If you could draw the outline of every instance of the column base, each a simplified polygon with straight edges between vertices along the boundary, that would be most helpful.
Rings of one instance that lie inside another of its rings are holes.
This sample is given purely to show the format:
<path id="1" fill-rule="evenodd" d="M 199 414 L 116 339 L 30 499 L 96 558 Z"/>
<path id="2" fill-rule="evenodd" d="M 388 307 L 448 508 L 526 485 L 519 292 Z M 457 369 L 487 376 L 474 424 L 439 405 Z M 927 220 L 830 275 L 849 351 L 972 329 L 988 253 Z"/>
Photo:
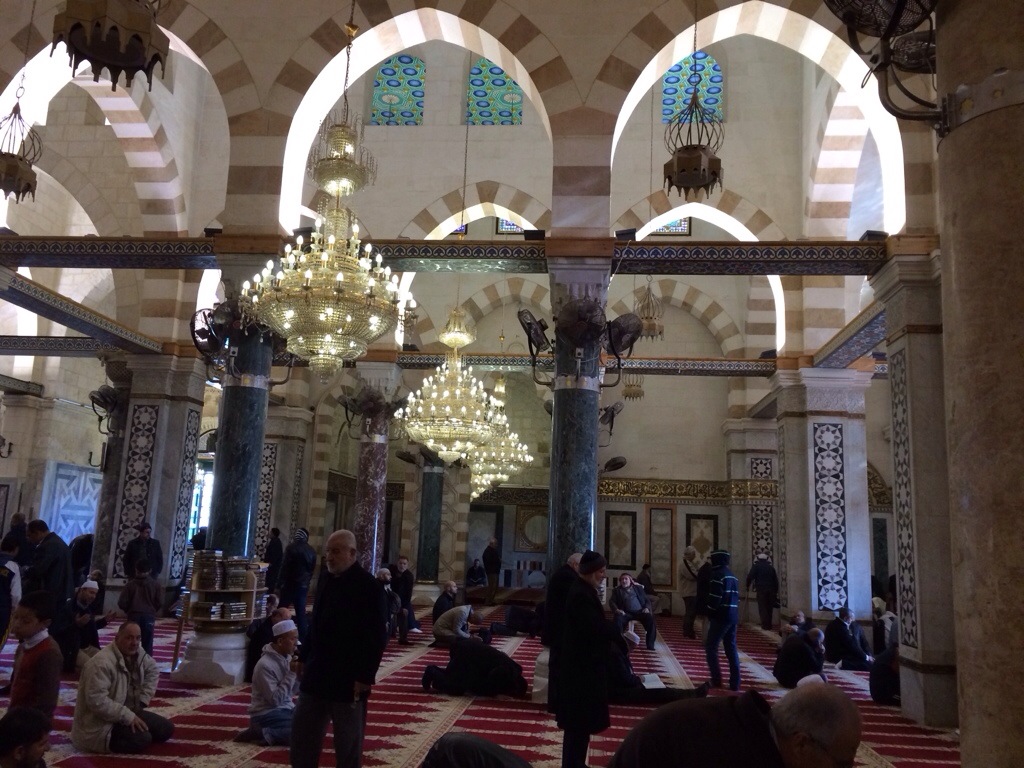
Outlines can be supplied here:
<path id="1" fill-rule="evenodd" d="M 210 633 L 197 630 L 187 644 L 183 660 L 171 674 L 171 681 L 219 686 L 231 686 L 241 684 L 244 676 L 247 639 L 243 631 L 222 632 Z"/>
<path id="2" fill-rule="evenodd" d="M 534 671 L 531 698 L 532 702 L 546 704 L 548 697 L 549 675 L 549 658 L 550 650 L 544 646 L 536 659 Z"/>
<path id="3" fill-rule="evenodd" d="M 957 726 L 959 722 L 958 713 L 957 685 L 955 670 L 929 671 L 914 668 L 901 659 L 900 670 L 901 710 L 904 715 L 923 725 L 944 728 L 952 728 Z"/>

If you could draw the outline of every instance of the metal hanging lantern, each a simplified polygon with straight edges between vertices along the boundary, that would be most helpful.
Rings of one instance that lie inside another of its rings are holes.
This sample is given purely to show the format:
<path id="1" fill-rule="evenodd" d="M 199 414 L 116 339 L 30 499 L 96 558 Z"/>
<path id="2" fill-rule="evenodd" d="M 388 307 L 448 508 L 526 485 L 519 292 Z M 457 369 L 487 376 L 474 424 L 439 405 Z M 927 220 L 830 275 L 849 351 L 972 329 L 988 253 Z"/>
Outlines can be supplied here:
<path id="1" fill-rule="evenodd" d="M 0 188 L 4 197 L 13 196 L 16 202 L 20 202 L 30 193 L 34 201 L 37 179 L 33 166 L 42 156 L 42 141 L 35 129 L 28 126 L 22 117 L 19 99 L 24 92 L 24 87 L 19 87 L 16 101 L 10 114 L 0 122 Z"/>

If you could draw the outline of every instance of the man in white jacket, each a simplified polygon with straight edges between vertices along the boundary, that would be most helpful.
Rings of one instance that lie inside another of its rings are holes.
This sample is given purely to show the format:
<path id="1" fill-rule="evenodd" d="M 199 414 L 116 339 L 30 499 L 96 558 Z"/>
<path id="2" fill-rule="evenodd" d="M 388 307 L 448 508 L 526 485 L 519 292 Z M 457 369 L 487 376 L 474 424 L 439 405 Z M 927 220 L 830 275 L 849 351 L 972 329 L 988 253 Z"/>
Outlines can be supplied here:
<path id="1" fill-rule="evenodd" d="M 159 675 L 156 663 L 141 647 L 141 629 L 137 623 L 125 622 L 119 628 L 113 641 L 90 659 L 83 669 L 79 684 L 71 737 L 75 748 L 86 752 L 135 754 L 143 751 L 152 744 L 166 742 L 171 736 L 175 727 L 169 720 L 146 709 L 156 691 Z"/>
<path id="2" fill-rule="evenodd" d="M 290 745 L 294 705 L 293 697 L 298 693 L 298 658 L 295 654 L 298 643 L 298 628 L 292 620 L 284 620 L 273 625 L 274 640 L 264 646 L 262 655 L 253 672 L 249 727 L 236 737 L 235 741 L 256 742 L 265 745 Z"/>

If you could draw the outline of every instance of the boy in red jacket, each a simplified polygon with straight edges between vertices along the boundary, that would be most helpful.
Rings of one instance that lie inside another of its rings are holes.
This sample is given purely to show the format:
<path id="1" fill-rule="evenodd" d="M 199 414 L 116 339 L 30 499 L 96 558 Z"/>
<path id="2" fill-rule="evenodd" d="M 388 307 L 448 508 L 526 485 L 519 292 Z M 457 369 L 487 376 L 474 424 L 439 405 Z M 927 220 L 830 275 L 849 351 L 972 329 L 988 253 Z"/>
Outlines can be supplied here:
<path id="1" fill-rule="evenodd" d="M 39 711 L 51 720 L 57 703 L 63 658 L 60 648 L 54 639 L 49 636 L 48 629 L 55 613 L 54 599 L 50 593 L 45 591 L 36 591 L 24 595 L 12 618 L 11 633 L 20 641 L 16 652 L 11 687 L 10 707 L 27 707 Z"/>

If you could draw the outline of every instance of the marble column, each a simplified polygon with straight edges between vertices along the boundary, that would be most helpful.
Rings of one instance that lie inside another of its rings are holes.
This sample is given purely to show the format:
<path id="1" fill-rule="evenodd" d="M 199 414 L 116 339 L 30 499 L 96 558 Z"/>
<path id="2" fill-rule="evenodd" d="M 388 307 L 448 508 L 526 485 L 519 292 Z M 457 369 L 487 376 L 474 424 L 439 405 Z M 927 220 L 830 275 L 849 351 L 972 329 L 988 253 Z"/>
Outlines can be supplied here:
<path id="1" fill-rule="evenodd" d="M 439 569 L 442 507 L 443 503 L 445 470 L 444 465 L 440 460 L 432 461 L 425 457 L 422 469 L 422 481 L 419 528 L 416 562 L 416 571 L 418 580 L 423 581 L 434 582 L 438 581 Z"/>
<path id="2" fill-rule="evenodd" d="M 870 560 L 870 529 L 867 486 L 864 394 L 873 373 L 847 369 L 782 368 L 793 360 L 779 359 L 780 369 L 771 379 L 778 430 L 779 488 L 779 551 L 780 599 L 784 612 L 802 609 L 817 619 L 831 619 L 837 609 L 847 604 L 862 620 L 871 617 Z"/>
<path id="3" fill-rule="evenodd" d="M 1024 196 L 1020 138 L 1024 133 L 1024 105 L 1020 101 L 1020 84 L 1024 75 L 1024 6 L 1011 0 L 944 0 L 936 7 L 938 93 L 952 93 L 959 85 L 978 85 L 997 72 L 1007 85 L 992 80 L 974 96 L 1002 100 L 1001 108 L 983 114 L 956 128 L 938 144 L 942 267 L 942 313 L 947 447 L 961 758 L 964 766 L 1014 766 L 1020 763 L 1020 724 L 1024 718 L 1024 700 L 1017 694 L 1024 675 L 1024 628 L 1017 593 L 1024 549 L 1019 510 L 1024 490 L 1024 365 L 1021 313 L 1024 273 L 1019 268 L 1024 229 L 1020 203 Z"/>
<path id="4" fill-rule="evenodd" d="M 876 299 L 885 304 L 887 341 L 892 410 L 894 510 L 897 547 L 897 607 L 900 643 L 901 708 L 911 718 L 931 726 L 954 726 L 957 720 L 949 509 L 944 408 L 940 272 L 937 238 L 905 237 L 891 240 L 892 259 L 871 279 Z"/>
<path id="5" fill-rule="evenodd" d="M 383 557 L 386 504 L 386 490 L 389 424 L 393 413 L 391 400 L 401 379 L 401 371 L 394 362 L 360 362 L 356 363 L 358 374 L 364 385 L 356 398 L 361 408 L 360 441 L 355 495 L 354 530 L 360 561 L 364 569 L 372 573 L 381 565 Z"/>
<path id="6" fill-rule="evenodd" d="M 773 421 L 762 419 L 728 419 L 723 426 L 727 455 L 728 476 L 730 480 L 775 480 L 777 427 Z M 730 503 L 730 529 L 728 538 L 733 571 L 742 579 L 758 554 L 764 553 L 777 565 L 775 504 L 761 500 L 733 499 Z"/>
<path id="7" fill-rule="evenodd" d="M 578 346 L 559 333 L 555 340 L 555 373 L 552 387 L 553 393 L 549 520 L 548 573 L 552 572 L 573 553 L 593 548 L 594 515 L 596 511 L 598 471 L 597 466 L 601 344 L 599 340 Z M 571 299 L 596 303 L 602 310 L 606 304 L 609 264 L 607 259 L 551 257 L 548 264 L 552 287 L 552 302 L 556 328 L 558 311 Z"/>
<path id="8" fill-rule="evenodd" d="M 207 543 L 208 548 L 222 550 L 225 555 L 249 557 L 254 554 L 253 547 L 259 504 L 261 471 L 264 455 L 264 439 L 273 352 L 271 338 L 254 328 L 233 330 L 229 342 L 232 355 L 222 382 L 222 394 L 218 419 L 217 444 Z"/>
<path id="9" fill-rule="evenodd" d="M 110 570 L 112 545 L 114 536 L 118 497 L 123 469 L 125 438 L 128 408 L 131 391 L 131 374 L 123 360 L 108 360 L 105 365 L 106 376 L 118 394 L 118 406 L 110 412 L 107 424 L 108 432 L 103 457 L 102 478 L 94 528 L 94 544 L 90 568 L 100 570 L 106 579 L 112 575 Z"/>

